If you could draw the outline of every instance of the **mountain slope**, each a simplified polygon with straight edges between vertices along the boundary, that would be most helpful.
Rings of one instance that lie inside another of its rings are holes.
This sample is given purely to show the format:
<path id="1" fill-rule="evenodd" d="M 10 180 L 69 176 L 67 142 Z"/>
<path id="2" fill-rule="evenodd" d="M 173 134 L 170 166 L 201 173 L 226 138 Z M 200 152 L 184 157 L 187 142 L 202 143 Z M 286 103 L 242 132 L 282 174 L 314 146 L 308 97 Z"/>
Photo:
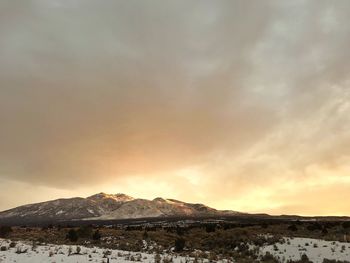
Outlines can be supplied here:
<path id="1" fill-rule="evenodd" d="M 195 204 L 187 203 L 172 199 L 156 198 L 152 200 L 140 199 L 136 199 L 124 194 L 118 194 L 112 195 L 103 193 L 99 193 L 85 198 L 76 197 L 78 198 L 61 199 L 33 204 L 26 205 L 17 207 L 6 211 L 0 212 L 0 219 L 15 220 L 21 219 L 31 221 L 54 220 L 71 220 L 75 219 L 84 220 L 84 219 L 105 220 L 137 218 L 164 217 L 177 216 L 205 216 L 227 214 L 227 212 L 217 210 L 206 206 L 202 204 Z M 233 214 L 237 212 L 230 212 Z"/>
<path id="2" fill-rule="evenodd" d="M 178 201 L 167 199 L 157 198 L 153 200 L 139 199 L 135 199 L 129 202 L 124 203 L 117 209 L 95 219 L 120 219 L 133 218 L 169 216 L 201 216 L 218 214 L 219 211 L 208 207 L 201 204 L 190 204 Z"/>

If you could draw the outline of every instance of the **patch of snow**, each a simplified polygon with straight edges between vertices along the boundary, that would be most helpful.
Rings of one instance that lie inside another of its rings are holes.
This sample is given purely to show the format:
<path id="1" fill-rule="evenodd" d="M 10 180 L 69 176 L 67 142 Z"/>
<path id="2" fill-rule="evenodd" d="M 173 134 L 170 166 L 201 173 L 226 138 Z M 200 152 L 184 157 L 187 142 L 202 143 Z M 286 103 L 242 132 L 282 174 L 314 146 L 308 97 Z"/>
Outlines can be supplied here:
<path id="1" fill-rule="evenodd" d="M 56 212 L 56 215 L 59 215 L 65 212 L 62 210 L 58 210 L 60 211 Z"/>
<path id="2" fill-rule="evenodd" d="M 95 212 L 91 209 L 87 209 L 87 211 L 91 214 L 95 214 Z"/>
<path id="3" fill-rule="evenodd" d="M 261 256 L 268 252 L 278 259 L 282 263 L 286 262 L 289 260 L 294 260 L 292 261 L 300 260 L 303 254 L 307 255 L 310 260 L 315 263 L 322 263 L 324 259 L 328 259 L 345 261 L 350 259 L 350 243 L 332 241 L 328 241 L 316 239 L 306 238 L 284 238 L 284 242 L 266 246 L 262 247 L 259 252 Z"/>

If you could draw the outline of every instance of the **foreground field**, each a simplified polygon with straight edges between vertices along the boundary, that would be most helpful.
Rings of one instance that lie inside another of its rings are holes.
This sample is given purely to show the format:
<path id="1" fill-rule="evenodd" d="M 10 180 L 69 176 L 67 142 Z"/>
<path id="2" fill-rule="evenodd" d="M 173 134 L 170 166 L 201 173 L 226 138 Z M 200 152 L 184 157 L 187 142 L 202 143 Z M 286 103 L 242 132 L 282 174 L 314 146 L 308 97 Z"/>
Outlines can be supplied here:
<path id="1" fill-rule="evenodd" d="M 306 238 L 285 238 L 274 244 L 260 246 L 250 245 L 249 251 L 256 254 L 256 259 L 250 261 L 243 257 L 242 260 L 238 259 L 232 259 L 210 260 L 205 258 L 185 256 L 181 256 L 174 253 L 164 252 L 159 254 L 155 253 L 135 252 L 112 249 L 106 249 L 94 247 L 61 245 L 45 244 L 47 245 L 34 245 L 27 242 L 20 241 L 16 242 L 4 239 L 0 239 L 0 262 L 5 263 L 15 262 L 24 263 L 52 263 L 61 262 L 74 263 L 97 262 L 101 263 L 114 262 L 152 262 L 172 262 L 176 263 L 195 262 L 282 262 L 312 262 L 316 263 L 331 262 L 347 262 L 350 258 L 350 243 L 328 241 Z"/>
<path id="2" fill-rule="evenodd" d="M 147 222 L 137 224 L 113 225 L 50 225 L 38 227 L 22 226 L 18 227 L 0 226 L 0 262 L 34 263 L 39 262 L 131 262 L 135 261 L 163 263 L 170 262 L 186 263 L 195 262 L 227 262 L 252 263 L 265 262 L 272 263 L 281 262 L 285 263 L 296 262 L 337 263 L 350 262 L 350 242 L 349 235 L 350 225 L 349 221 L 263 221 L 217 221 L 187 221 L 151 223 Z"/>

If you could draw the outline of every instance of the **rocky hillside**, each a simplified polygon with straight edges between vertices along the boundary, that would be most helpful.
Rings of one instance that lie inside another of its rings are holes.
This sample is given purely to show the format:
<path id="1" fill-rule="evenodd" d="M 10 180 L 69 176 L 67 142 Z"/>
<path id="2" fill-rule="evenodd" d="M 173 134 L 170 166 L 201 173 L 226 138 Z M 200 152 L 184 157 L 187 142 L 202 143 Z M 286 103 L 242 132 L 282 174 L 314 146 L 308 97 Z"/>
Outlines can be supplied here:
<path id="1" fill-rule="evenodd" d="M 32 221 L 38 220 L 42 221 L 53 220 L 70 220 L 77 219 L 82 220 L 86 219 L 103 220 L 160 217 L 183 216 L 205 216 L 218 215 L 230 213 L 234 214 L 235 212 L 220 211 L 201 204 L 195 204 L 187 203 L 172 199 L 156 198 L 152 200 L 140 199 L 136 199 L 124 194 L 110 194 L 100 193 L 84 198 L 76 197 L 78 198 L 60 199 L 39 203 L 26 205 L 11 209 L 6 211 L 0 212 L 0 219 L 6 219 L 7 221 L 11 219 L 18 220 L 20 219 Z"/>

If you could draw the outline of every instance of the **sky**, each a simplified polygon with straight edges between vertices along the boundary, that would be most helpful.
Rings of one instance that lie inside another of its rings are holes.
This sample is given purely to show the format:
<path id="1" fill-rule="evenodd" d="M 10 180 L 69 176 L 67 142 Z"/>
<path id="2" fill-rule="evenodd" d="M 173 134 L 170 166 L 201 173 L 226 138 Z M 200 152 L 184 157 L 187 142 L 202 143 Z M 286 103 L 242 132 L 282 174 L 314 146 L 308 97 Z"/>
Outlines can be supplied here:
<path id="1" fill-rule="evenodd" d="M 121 1 L 115 0 L 0 0 L 0 211 L 20 205 L 63 197 L 88 196 L 98 192 L 125 193 L 135 197 L 152 199 L 159 196 L 206 204 L 215 208 L 257 213 L 315 215 L 350 215 L 350 154 L 350 2 L 346 0 L 331 1 L 243 0 L 212 1 L 182 0 Z"/>

